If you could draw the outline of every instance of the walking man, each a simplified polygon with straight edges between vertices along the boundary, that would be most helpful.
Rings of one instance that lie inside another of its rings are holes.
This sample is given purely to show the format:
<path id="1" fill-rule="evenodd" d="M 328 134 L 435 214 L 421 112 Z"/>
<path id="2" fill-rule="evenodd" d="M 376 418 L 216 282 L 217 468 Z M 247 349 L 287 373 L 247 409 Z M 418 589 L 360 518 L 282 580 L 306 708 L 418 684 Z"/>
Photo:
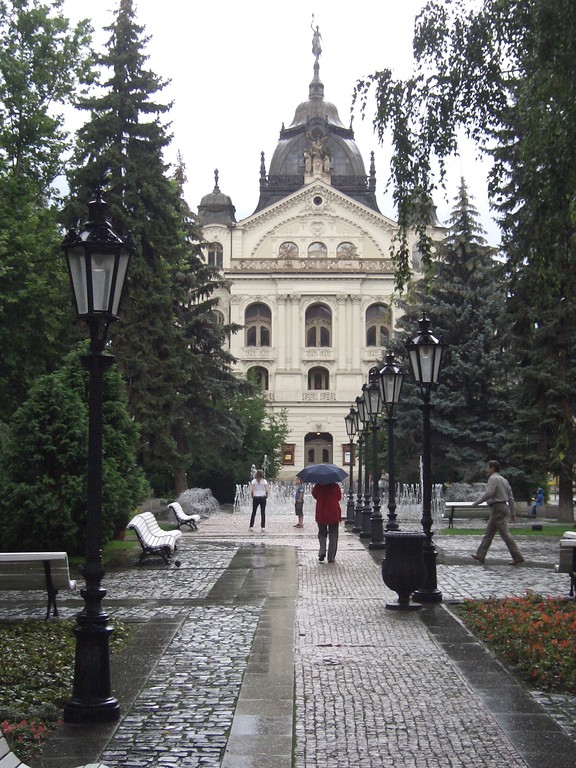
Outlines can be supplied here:
<path id="1" fill-rule="evenodd" d="M 515 511 L 515 506 L 513 494 L 510 484 L 500 473 L 500 463 L 491 459 L 487 464 L 488 481 L 484 493 L 472 503 L 476 505 L 486 501 L 490 508 L 490 516 L 483 539 L 472 558 L 483 564 L 487 553 L 497 532 L 500 534 L 510 553 L 512 560 L 509 564 L 515 566 L 523 563 L 524 559 L 520 552 L 516 543 L 509 533 L 506 519 L 509 507 L 511 516 L 514 517 Z"/>

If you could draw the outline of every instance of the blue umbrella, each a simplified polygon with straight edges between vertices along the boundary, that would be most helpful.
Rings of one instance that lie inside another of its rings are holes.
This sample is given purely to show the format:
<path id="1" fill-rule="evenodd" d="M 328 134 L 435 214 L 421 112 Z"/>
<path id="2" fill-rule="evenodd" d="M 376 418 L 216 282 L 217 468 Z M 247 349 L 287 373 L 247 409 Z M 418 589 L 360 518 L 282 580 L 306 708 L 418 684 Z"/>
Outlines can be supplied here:
<path id="1" fill-rule="evenodd" d="M 323 485 L 333 483 L 337 483 L 345 479 L 348 475 L 344 470 L 333 464 L 328 463 L 309 465 L 296 474 L 303 482 L 314 483 Z"/>

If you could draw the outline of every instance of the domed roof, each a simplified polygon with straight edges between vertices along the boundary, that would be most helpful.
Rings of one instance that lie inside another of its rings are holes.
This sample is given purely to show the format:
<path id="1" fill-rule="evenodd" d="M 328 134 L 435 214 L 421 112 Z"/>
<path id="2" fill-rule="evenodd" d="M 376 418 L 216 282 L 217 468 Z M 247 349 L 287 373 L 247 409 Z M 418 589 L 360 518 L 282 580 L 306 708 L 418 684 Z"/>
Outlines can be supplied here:
<path id="1" fill-rule="evenodd" d="M 341 123 L 336 105 L 324 100 L 324 86 L 319 78 L 320 35 L 317 26 L 313 41 L 313 51 L 315 58 L 313 79 L 309 87 L 309 98 L 297 106 L 292 123 L 286 128 L 282 126 L 278 144 L 274 152 L 267 175 L 262 154 L 260 177 L 260 197 L 256 212 L 270 206 L 318 177 L 351 197 L 378 211 L 375 195 L 375 173 L 372 159 L 369 180 L 366 174 L 364 162 L 354 138 L 354 131 Z"/>
<path id="2" fill-rule="evenodd" d="M 215 178 L 215 184 L 213 192 L 208 194 L 203 197 L 198 208 L 198 217 L 201 225 L 217 224 L 228 225 L 236 223 L 235 214 L 235 210 L 230 197 L 222 193 L 218 185 L 219 174 L 217 168 L 214 172 Z"/>

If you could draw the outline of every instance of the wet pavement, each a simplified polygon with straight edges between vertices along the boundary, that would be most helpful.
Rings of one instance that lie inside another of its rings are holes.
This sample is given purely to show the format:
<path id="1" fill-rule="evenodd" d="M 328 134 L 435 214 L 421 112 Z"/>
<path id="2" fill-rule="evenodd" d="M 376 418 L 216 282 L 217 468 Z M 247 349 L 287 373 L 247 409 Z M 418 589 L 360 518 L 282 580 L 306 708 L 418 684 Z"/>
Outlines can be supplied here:
<path id="1" fill-rule="evenodd" d="M 133 623 L 136 628 L 127 647 L 112 660 L 112 686 L 122 712 L 119 723 L 91 726 L 65 724 L 37 758 L 28 760 L 31 768 L 70 768 L 98 760 L 111 768 L 183 767 L 260 768 L 460 768 L 491 767 L 563 768 L 576 765 L 576 698 L 527 692 L 461 624 L 449 606 L 465 598 L 520 595 L 530 590 L 546 595 L 566 596 L 569 586 L 568 575 L 555 573 L 559 539 L 545 536 L 518 540 L 527 564 L 512 568 L 504 544 L 495 540 L 484 567 L 471 560 L 480 536 L 449 536 L 439 529 L 434 536 L 438 551 L 438 586 L 445 602 L 412 612 L 389 611 L 384 607 L 398 598 L 381 581 L 381 551 L 369 551 L 363 541 L 342 526 L 336 563 L 318 563 L 315 525 L 307 519 L 303 530 L 293 529 L 293 515 L 268 513 L 267 532 L 248 532 L 248 515 L 223 511 L 201 521 L 199 531 L 183 535 L 179 547 L 180 568 L 153 560 L 107 573 L 105 607 L 111 618 Z M 0 617 L 44 617 L 43 601 L 37 593 L 4 593 Z M 74 616 L 83 604 L 79 593 L 60 596 L 61 616 Z"/>

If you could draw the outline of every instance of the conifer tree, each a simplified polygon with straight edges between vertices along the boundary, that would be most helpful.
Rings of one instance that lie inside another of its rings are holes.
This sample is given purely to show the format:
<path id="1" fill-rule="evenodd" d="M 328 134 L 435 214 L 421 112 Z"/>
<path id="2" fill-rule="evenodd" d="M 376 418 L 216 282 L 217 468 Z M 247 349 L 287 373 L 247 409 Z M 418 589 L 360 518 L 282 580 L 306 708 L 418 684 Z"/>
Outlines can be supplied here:
<path id="1" fill-rule="evenodd" d="M 120 234 L 132 233 L 136 250 L 129 269 L 127 291 L 120 321 L 113 327 L 112 346 L 128 384 L 129 408 L 141 431 L 139 458 L 157 490 L 170 491 L 173 477 L 178 492 L 185 487 L 185 476 L 202 434 L 208 434 L 217 446 L 233 444 L 238 427 L 230 409 L 231 398 L 240 387 L 246 389 L 231 372 L 232 357 L 225 349 L 226 336 L 236 329 L 217 320 L 215 290 L 223 285 L 218 273 L 203 260 L 200 228 L 182 196 L 186 170 L 180 158 L 172 175 L 162 156 L 172 139 L 163 121 L 171 105 L 161 103 L 158 96 L 166 83 L 146 68 L 145 45 L 149 39 L 136 21 L 132 0 L 120 0 L 105 53 L 97 59 L 108 76 L 101 85 L 101 94 L 80 100 L 80 107 L 90 112 L 90 120 L 79 132 L 79 144 L 71 187 L 75 200 L 84 201 L 97 184 L 104 183 L 114 225 Z M 83 213 L 71 203 L 70 220 Z"/>
<path id="2" fill-rule="evenodd" d="M 486 460 L 496 457 L 507 463 L 504 454 L 510 422 L 510 354 L 504 329 L 504 307 L 506 290 L 502 267 L 495 259 L 495 250 L 486 244 L 475 207 L 462 180 L 449 223 L 449 230 L 428 273 L 413 286 L 399 326 L 412 336 L 418 331 L 418 319 L 425 313 L 431 320 L 431 329 L 446 345 L 438 390 L 433 397 L 432 436 L 434 451 L 434 482 L 474 482 L 483 480 Z M 398 436 L 399 454 L 412 463 L 411 479 L 417 478 L 414 456 L 419 454 L 421 428 L 418 424 L 421 417 L 416 404 L 421 398 L 415 387 L 406 389 L 399 407 Z"/>
<path id="3" fill-rule="evenodd" d="M 169 177 L 163 153 L 172 140 L 162 120 L 171 106 L 156 99 L 166 84 L 146 67 L 144 48 L 148 40 L 142 27 L 137 24 L 132 0 L 121 0 L 113 22 L 107 29 L 110 35 L 105 52 L 96 58 L 105 74 L 99 93 L 79 100 L 79 108 L 90 112 L 90 120 L 79 130 L 74 172 L 71 177 L 70 223 L 82 217 L 87 200 L 97 186 L 104 184 L 114 227 L 122 235 L 132 234 L 135 243 L 120 320 L 113 328 L 112 341 L 115 354 L 128 386 L 128 406 L 140 429 L 139 457 L 147 472 L 171 472 L 179 462 L 173 429 L 180 391 L 185 384 L 185 371 L 182 364 L 186 351 L 184 338 L 175 321 L 174 306 L 175 275 L 180 269 L 185 250 L 178 211 L 179 188 Z"/>

